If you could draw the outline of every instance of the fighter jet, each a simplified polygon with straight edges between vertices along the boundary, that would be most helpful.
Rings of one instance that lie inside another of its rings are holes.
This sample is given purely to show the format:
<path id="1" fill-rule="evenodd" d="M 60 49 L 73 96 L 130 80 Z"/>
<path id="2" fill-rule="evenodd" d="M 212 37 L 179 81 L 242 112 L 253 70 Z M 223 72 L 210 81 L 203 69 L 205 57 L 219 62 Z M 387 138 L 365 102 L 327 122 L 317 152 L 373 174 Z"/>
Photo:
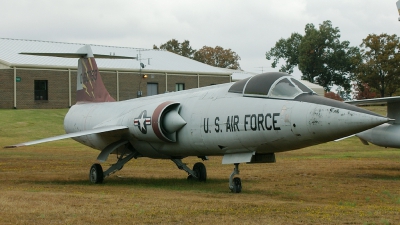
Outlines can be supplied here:
<path id="1" fill-rule="evenodd" d="M 242 182 L 238 176 L 240 163 L 275 163 L 275 153 L 299 149 L 305 147 L 327 142 L 366 130 L 389 121 L 389 119 L 358 107 L 319 96 L 303 84 L 288 74 L 278 72 L 264 73 L 233 83 L 229 83 L 116 102 L 108 92 L 102 81 L 94 56 L 107 57 L 100 55 L 94 55 L 90 46 L 84 46 L 75 53 L 23 53 L 27 54 L 64 57 L 78 57 L 77 90 L 77 103 L 71 107 L 65 117 L 64 124 L 66 134 L 58 136 L 12 145 L 6 147 L 20 147 L 68 138 L 72 138 L 77 141 L 100 151 L 97 158 L 99 162 L 105 162 L 110 154 L 117 154 L 118 161 L 105 171 L 99 163 L 93 164 L 89 172 L 89 178 L 92 183 L 102 183 L 104 178 L 119 170 L 129 161 L 134 158 L 146 157 L 156 159 L 168 159 L 175 163 L 179 169 L 186 171 L 189 179 L 194 179 L 205 182 L 207 178 L 206 166 L 201 162 L 195 163 L 192 169 L 182 162 L 185 157 L 193 156 L 205 161 L 210 156 L 223 156 L 222 163 L 235 165 L 229 179 L 229 187 L 232 192 L 239 193 L 242 189 Z"/>
<path id="2" fill-rule="evenodd" d="M 400 148 L 400 96 L 392 97 L 370 99 L 349 101 L 345 103 L 356 105 L 366 105 L 387 104 L 387 117 L 394 119 L 388 123 L 380 125 L 376 127 L 356 134 L 363 144 L 368 145 L 368 141 L 369 142 L 382 147 L 387 147 Z"/>
<path id="3" fill-rule="evenodd" d="M 400 16 L 400 0 L 396 2 L 396 5 Z M 400 17 L 398 19 L 400 22 Z"/>

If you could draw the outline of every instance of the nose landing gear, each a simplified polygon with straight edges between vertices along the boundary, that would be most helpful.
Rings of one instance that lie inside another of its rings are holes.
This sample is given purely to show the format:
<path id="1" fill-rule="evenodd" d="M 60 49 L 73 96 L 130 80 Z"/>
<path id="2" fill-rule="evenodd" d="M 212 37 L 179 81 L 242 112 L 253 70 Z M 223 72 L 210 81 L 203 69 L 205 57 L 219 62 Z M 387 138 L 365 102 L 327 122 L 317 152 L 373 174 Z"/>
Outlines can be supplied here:
<path id="1" fill-rule="evenodd" d="M 233 171 L 230 176 L 229 181 L 229 187 L 231 191 L 231 192 L 236 193 L 240 193 L 242 189 L 241 180 L 239 177 L 235 177 L 234 179 L 234 176 L 239 174 L 239 163 L 234 163 L 235 167 Z"/>

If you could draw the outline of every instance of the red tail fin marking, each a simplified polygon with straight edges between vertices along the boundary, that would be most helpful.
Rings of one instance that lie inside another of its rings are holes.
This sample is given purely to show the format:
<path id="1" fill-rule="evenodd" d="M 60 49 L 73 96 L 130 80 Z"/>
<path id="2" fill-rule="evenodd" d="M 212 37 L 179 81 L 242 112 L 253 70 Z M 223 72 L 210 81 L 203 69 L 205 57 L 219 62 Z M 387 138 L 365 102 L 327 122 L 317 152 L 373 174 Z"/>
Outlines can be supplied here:
<path id="1" fill-rule="evenodd" d="M 88 58 L 80 58 L 78 64 L 77 87 L 77 93 L 76 98 L 77 102 L 114 102 L 116 99 L 112 98 L 105 87 L 101 77 L 94 57 L 90 57 Z"/>

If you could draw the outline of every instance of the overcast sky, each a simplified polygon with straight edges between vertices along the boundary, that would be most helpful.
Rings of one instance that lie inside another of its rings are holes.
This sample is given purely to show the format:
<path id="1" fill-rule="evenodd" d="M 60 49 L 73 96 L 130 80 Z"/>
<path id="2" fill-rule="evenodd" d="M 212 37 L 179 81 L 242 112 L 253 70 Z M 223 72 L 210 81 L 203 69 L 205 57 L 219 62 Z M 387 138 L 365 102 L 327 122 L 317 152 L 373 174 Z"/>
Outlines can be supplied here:
<path id="1" fill-rule="evenodd" d="M 152 48 L 153 44 L 159 45 L 174 38 L 181 42 L 188 39 L 192 47 L 198 50 L 205 45 L 214 47 L 219 46 L 232 49 L 241 57 L 240 64 L 241 68 L 249 72 L 274 71 L 278 70 L 270 68 L 271 63 L 265 59 L 265 52 L 271 49 L 280 38 L 288 38 L 293 31 L 304 35 L 304 28 L 307 23 L 312 23 L 317 26 L 326 20 L 331 20 L 334 27 L 339 27 L 341 36 L 341 41 L 348 40 L 352 46 L 358 46 L 368 34 L 396 34 L 400 26 L 396 4 L 396 0 L 256 0 L 157 0 L 84 0 L 70 0 L 64 1 L 42 0 L 0 0 L 0 38 L 10 38 L 80 43 L 143 48 Z"/>

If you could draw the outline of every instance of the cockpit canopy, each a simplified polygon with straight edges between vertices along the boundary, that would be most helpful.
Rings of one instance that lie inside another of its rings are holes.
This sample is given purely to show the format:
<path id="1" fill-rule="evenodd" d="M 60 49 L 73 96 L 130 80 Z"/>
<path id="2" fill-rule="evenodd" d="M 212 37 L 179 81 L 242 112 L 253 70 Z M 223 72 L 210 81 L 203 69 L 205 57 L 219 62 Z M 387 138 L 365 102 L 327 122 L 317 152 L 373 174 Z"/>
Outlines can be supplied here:
<path id="1" fill-rule="evenodd" d="M 241 93 L 245 96 L 254 97 L 272 98 L 285 99 L 294 99 L 299 95 L 305 93 L 310 93 L 315 94 L 312 90 L 294 78 L 290 75 L 286 73 L 276 72 L 270 72 L 257 75 L 238 81 L 231 86 L 229 92 L 237 93 Z"/>

